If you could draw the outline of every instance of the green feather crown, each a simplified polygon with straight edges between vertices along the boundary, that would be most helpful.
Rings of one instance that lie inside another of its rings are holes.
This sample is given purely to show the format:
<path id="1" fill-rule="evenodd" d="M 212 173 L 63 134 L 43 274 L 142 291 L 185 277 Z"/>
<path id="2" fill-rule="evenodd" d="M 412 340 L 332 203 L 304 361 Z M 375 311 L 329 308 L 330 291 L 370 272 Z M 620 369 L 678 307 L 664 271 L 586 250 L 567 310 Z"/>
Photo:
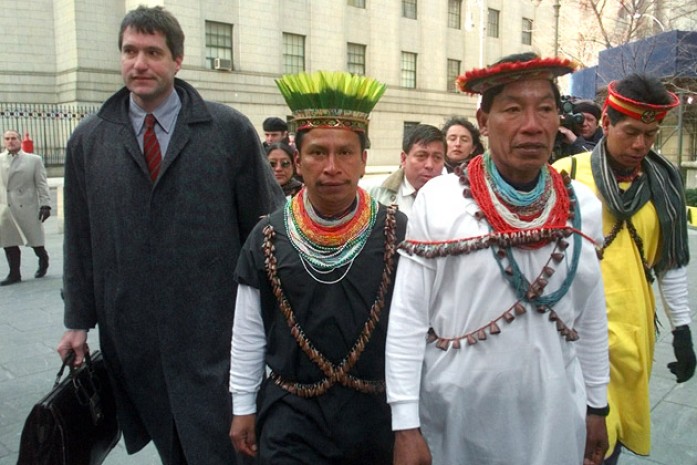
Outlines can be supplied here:
<path id="1" fill-rule="evenodd" d="M 293 125 L 296 130 L 318 127 L 340 127 L 365 132 L 368 126 L 368 116 L 385 91 L 386 86 L 372 78 L 343 72 L 318 71 L 313 73 L 300 73 L 292 75 L 285 75 L 275 82 L 293 114 Z"/>

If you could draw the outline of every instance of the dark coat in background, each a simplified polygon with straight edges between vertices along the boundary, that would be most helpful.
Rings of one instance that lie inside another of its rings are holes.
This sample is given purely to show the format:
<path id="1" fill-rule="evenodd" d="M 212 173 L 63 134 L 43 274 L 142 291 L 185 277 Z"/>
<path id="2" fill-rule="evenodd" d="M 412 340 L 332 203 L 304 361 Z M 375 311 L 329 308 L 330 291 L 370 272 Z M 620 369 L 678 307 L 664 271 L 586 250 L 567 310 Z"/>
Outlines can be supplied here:
<path id="1" fill-rule="evenodd" d="M 87 329 L 98 325 L 100 342 L 116 392 L 119 417 L 129 454 L 143 448 L 151 438 L 166 448 L 173 439 L 174 423 L 189 464 L 234 464 L 233 450 L 228 435 L 231 419 L 231 406 L 228 388 L 231 335 L 236 288 L 233 276 L 241 246 L 261 215 L 268 214 L 283 202 L 282 194 L 262 153 L 257 133 L 245 116 L 227 106 L 204 101 L 192 86 L 180 80 L 174 80 L 182 105 L 157 181 L 152 184 L 128 114 L 129 92 L 125 87 L 107 100 L 97 115 L 88 118 L 75 131 L 67 146 L 65 172 L 65 236 L 64 255 L 65 327 L 72 329 Z"/>
<path id="2" fill-rule="evenodd" d="M 569 144 L 563 142 L 556 146 L 552 157 L 550 163 L 557 160 L 568 156 L 592 151 L 604 135 L 602 127 L 598 127 L 590 139 L 586 139 L 579 134 L 573 143 Z"/>

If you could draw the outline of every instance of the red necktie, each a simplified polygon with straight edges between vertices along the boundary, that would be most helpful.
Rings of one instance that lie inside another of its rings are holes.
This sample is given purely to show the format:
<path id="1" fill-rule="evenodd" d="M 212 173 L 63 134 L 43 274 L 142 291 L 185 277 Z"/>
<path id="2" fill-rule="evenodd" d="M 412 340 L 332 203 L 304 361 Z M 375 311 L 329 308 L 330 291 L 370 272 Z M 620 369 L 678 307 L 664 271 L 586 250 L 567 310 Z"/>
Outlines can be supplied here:
<path id="1" fill-rule="evenodd" d="M 145 118 L 145 124 L 146 128 L 143 140 L 143 148 L 146 161 L 150 174 L 151 179 L 154 183 L 159 173 L 162 158 L 161 153 L 160 146 L 155 133 L 154 127 L 156 120 L 153 114 L 147 114 Z"/>

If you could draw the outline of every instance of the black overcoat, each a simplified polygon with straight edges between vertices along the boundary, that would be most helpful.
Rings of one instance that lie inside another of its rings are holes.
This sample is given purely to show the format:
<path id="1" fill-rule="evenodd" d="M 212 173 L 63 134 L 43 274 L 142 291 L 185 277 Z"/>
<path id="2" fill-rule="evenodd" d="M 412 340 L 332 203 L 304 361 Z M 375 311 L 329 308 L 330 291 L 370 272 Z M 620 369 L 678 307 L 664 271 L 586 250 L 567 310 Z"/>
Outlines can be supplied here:
<path id="1" fill-rule="evenodd" d="M 128 115 L 129 93 L 125 87 L 108 99 L 98 113 L 81 123 L 68 142 L 65 169 L 65 229 L 64 262 L 65 326 L 71 329 L 87 329 L 98 325 L 100 342 L 117 395 L 119 417 L 129 453 L 137 451 L 153 439 L 160 449 L 170 444 L 175 423 L 189 464 L 234 464 L 232 447 L 228 437 L 231 415 L 228 387 L 231 336 L 236 288 L 233 273 L 242 244 L 262 214 L 268 214 L 284 200 L 262 152 L 258 135 L 246 117 L 226 105 L 204 101 L 192 86 L 178 79 L 174 83 L 182 104 L 159 177 L 153 186 Z"/>

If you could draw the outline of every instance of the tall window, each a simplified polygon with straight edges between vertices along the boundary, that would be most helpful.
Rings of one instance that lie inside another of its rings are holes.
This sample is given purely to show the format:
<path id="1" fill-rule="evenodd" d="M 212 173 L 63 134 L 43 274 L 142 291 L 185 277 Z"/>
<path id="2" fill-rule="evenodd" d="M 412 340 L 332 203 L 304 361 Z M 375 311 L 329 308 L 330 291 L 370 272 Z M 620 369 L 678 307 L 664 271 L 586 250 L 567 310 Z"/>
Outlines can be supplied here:
<path id="1" fill-rule="evenodd" d="M 404 121 L 403 126 L 403 134 L 402 139 L 416 126 L 420 124 L 420 122 L 412 121 Z"/>
<path id="2" fill-rule="evenodd" d="M 305 69 L 305 36 L 287 33 L 283 33 L 283 60 L 284 58 L 283 69 L 285 74 L 292 74 L 304 71 Z"/>
<path id="3" fill-rule="evenodd" d="M 491 9 L 491 7 L 488 11 L 488 37 L 499 38 L 499 20 L 500 14 L 499 10 Z"/>
<path id="4" fill-rule="evenodd" d="M 233 27 L 231 24 L 209 21 L 205 21 L 205 37 L 206 57 L 207 67 L 212 70 L 217 63 L 218 67 L 224 69 L 232 69 L 232 35 Z"/>
<path id="5" fill-rule="evenodd" d="M 522 44 L 528 45 L 532 45 L 532 40 L 533 20 L 526 18 L 522 18 L 522 35 L 521 40 Z"/>
<path id="6" fill-rule="evenodd" d="M 409 88 L 416 88 L 416 71 L 417 55 L 414 53 L 406 52 L 402 52 L 401 63 L 401 86 Z"/>
<path id="7" fill-rule="evenodd" d="M 461 8 L 462 0 L 448 0 L 448 28 L 459 29 L 461 28 Z"/>
<path id="8" fill-rule="evenodd" d="M 361 44 L 347 43 L 347 68 L 348 72 L 355 74 L 361 75 L 365 75 L 365 56 L 366 46 Z"/>
<path id="9" fill-rule="evenodd" d="M 347 2 L 349 6 L 351 6 L 359 8 L 365 8 L 365 0 L 348 0 Z"/>
<path id="10" fill-rule="evenodd" d="M 406 18 L 413 19 L 417 19 L 417 0 L 402 0 L 402 16 Z"/>
<path id="11" fill-rule="evenodd" d="M 457 90 L 455 82 L 457 78 L 460 74 L 460 70 L 461 62 L 458 60 L 447 59 L 447 88 L 448 92 L 456 92 Z"/>

